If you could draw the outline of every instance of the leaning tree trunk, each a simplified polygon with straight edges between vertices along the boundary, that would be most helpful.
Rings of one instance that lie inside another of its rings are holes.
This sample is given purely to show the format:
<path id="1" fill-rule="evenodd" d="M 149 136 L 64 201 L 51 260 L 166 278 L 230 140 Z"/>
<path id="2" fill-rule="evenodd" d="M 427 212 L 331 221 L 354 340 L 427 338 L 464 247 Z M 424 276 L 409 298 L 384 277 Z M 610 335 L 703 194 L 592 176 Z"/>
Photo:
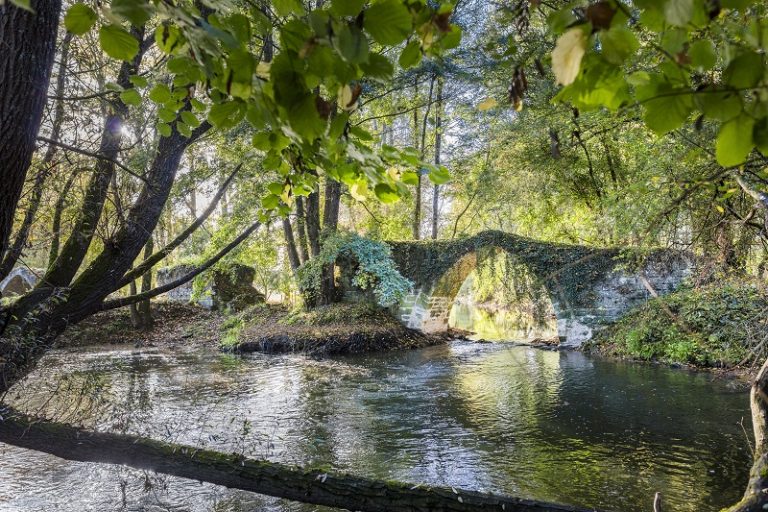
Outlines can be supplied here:
<path id="1" fill-rule="evenodd" d="M 31 0 L 31 7 L 34 12 L 19 8 L 7 1 L 0 5 L 0 177 L 0 255 L 5 255 L 13 226 L 15 214 L 35 147 L 35 143 L 46 101 L 54 56 L 61 4 L 61 0 Z"/>
<path id="2" fill-rule="evenodd" d="M 752 385 L 750 396 L 753 426 L 755 441 L 754 459 L 747 488 L 743 498 L 739 503 L 728 510 L 728 512 L 763 512 L 768 509 L 768 360 L 766 360 L 759 372 Z"/>
<path id="3" fill-rule="evenodd" d="M 0 425 L 0 441 L 17 446 L 40 451 L 73 461 L 121 464 L 137 468 L 302 502 L 365 512 L 470 512 L 493 511 L 520 512 L 588 512 L 580 508 L 455 488 L 380 481 L 322 470 L 307 469 L 189 446 L 178 445 L 127 435 L 88 431 L 65 424 L 37 421 L 33 418 L 12 412 L 4 412 Z"/>

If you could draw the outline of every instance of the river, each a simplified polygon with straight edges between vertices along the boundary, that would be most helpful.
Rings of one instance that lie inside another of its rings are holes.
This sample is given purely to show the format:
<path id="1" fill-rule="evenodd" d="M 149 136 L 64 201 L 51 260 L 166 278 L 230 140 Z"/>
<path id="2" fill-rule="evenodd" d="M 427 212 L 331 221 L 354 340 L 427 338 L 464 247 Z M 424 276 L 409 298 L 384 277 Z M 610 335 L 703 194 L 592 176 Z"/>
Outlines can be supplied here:
<path id="1" fill-rule="evenodd" d="M 17 392 L 14 405 L 103 430 L 123 431 L 280 461 L 327 466 L 375 478 L 450 485 L 621 512 L 650 511 L 654 492 L 662 491 L 668 511 L 712 512 L 738 500 L 745 486 L 751 459 L 746 432 L 750 432 L 747 392 L 732 381 L 678 369 L 592 359 L 580 353 L 547 351 L 509 344 L 456 343 L 419 350 L 320 360 L 300 356 L 226 355 L 211 349 L 134 349 L 119 347 L 53 351 Z M 0 511 L 293 511 L 330 510 L 114 466 L 68 462 L 51 456 L 0 444 Z"/>

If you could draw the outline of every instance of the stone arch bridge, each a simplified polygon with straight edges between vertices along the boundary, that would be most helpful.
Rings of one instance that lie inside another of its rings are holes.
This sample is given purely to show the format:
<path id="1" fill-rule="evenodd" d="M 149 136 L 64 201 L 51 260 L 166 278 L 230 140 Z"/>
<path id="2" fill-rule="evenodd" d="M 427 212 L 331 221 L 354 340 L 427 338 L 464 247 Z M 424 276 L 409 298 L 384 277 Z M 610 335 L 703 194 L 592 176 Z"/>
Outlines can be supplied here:
<path id="1" fill-rule="evenodd" d="M 477 265 L 477 253 L 492 248 L 503 250 L 526 269 L 546 291 L 554 309 L 561 346 L 576 347 L 592 337 L 593 333 L 617 319 L 627 310 L 644 302 L 656 294 L 661 295 L 674 291 L 692 272 L 694 260 L 689 253 L 670 250 L 656 250 L 642 255 L 638 252 L 545 242 L 497 231 L 485 231 L 471 237 L 454 240 L 436 240 L 408 242 L 389 242 L 393 257 L 400 272 L 414 283 L 414 290 L 397 308 L 400 318 L 407 326 L 426 332 L 447 331 L 449 313 L 462 284 Z"/>

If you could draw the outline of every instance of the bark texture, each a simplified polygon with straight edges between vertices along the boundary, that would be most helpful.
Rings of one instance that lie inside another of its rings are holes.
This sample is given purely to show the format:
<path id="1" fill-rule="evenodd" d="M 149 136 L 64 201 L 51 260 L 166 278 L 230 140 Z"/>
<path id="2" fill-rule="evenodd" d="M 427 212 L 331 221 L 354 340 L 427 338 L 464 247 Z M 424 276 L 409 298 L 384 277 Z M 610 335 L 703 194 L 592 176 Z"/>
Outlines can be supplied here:
<path id="1" fill-rule="evenodd" d="M 4 421 L 0 421 L 0 441 L 10 444 L 51 454 L 68 460 L 118 464 L 211 483 L 224 486 L 302 502 L 365 512 L 469 512 L 492 511 L 521 512 L 588 512 L 580 508 L 460 489 L 414 485 L 395 482 L 385 482 L 343 474 L 302 468 L 182 445 L 177 445 L 128 435 L 90 432 L 64 424 L 49 422 L 38 422 L 27 416 L 6 413 Z"/>
<path id="2" fill-rule="evenodd" d="M 16 209 L 31 161 L 47 95 L 55 52 L 55 45 L 61 7 L 61 0 L 32 0 L 31 5 L 35 12 L 25 11 L 6 1 L 0 8 L 0 256 L 6 253 L 13 225 Z"/>

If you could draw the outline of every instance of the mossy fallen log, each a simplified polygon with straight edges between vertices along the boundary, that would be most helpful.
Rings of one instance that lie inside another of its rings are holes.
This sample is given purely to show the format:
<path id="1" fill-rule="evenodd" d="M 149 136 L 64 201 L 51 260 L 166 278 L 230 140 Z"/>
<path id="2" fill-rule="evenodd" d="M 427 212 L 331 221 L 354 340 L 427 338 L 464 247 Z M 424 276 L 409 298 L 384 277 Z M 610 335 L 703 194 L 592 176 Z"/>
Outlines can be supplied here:
<path id="1" fill-rule="evenodd" d="M 461 489 L 380 481 L 334 472 L 303 468 L 230 454 L 128 435 L 89 431 L 66 424 L 40 420 L 9 410 L 4 410 L 0 422 L 0 441 L 11 445 L 43 452 L 72 461 L 119 464 L 131 467 L 210 483 L 236 489 L 313 504 L 367 512 L 455 512 L 496 511 L 519 512 L 587 512 L 586 509 Z"/>

